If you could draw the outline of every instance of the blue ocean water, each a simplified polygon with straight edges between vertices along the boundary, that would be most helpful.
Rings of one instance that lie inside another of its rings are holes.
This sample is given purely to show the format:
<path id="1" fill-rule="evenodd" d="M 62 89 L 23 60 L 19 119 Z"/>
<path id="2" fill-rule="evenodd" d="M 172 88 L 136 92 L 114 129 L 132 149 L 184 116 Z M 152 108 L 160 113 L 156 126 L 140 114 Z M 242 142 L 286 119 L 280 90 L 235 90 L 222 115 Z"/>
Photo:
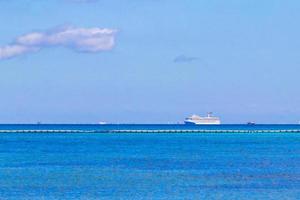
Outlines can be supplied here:
<path id="1" fill-rule="evenodd" d="M 230 200 L 251 199 L 300 199 L 300 134 L 284 133 L 270 133 L 248 134 L 233 133 L 219 134 L 208 133 L 202 134 L 176 134 L 172 133 L 156 134 L 108 134 L 102 133 L 84 134 L 62 133 L 46 134 L 2 133 L 0 137 L 0 199 L 105 199 L 109 200 L 120 199 L 226 199 Z M 107 125 L 103 126 L 95 125 L 0 125 L 0 130 L 47 129 L 105 130 L 110 129 L 220 129 L 300 129 L 300 125 L 258 125 L 254 126 L 236 125 L 208 126 L 158 125 Z"/>

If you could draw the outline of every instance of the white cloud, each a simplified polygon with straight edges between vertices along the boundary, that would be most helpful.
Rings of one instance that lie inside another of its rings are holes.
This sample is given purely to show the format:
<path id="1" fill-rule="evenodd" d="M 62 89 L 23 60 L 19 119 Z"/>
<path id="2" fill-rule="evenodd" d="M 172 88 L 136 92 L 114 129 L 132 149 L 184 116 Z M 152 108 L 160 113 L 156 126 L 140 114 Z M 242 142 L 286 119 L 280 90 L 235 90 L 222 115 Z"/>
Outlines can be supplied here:
<path id="1" fill-rule="evenodd" d="M 29 47 L 21 45 L 15 44 L 11 44 L 13 45 L 9 45 L 1 47 L 0 48 L 0 60 L 3 59 L 5 59 L 20 55 L 29 52 L 34 51 L 37 49 L 35 48 Z"/>
<path id="2" fill-rule="evenodd" d="M 55 46 L 61 46 L 72 49 L 76 51 L 83 52 L 98 52 L 111 50 L 115 44 L 115 38 L 116 30 L 112 29 L 102 28 L 80 28 L 68 27 L 66 28 L 53 30 L 42 32 L 32 32 L 21 36 L 16 39 L 14 43 L 4 46 L 0 47 L 0 59 L 11 58 L 25 53 L 32 52 L 39 50 L 43 48 Z"/>

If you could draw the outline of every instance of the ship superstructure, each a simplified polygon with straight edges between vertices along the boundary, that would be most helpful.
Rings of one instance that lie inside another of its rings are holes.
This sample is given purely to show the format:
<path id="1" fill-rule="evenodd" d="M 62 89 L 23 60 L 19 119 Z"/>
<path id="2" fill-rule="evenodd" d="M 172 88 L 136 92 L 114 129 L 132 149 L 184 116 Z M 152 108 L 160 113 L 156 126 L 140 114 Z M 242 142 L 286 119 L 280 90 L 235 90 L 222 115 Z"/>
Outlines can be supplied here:
<path id="1" fill-rule="evenodd" d="M 190 117 L 186 118 L 184 122 L 186 124 L 205 125 L 217 125 L 221 124 L 221 122 L 219 118 L 219 117 L 212 116 L 212 114 L 213 113 L 209 112 L 206 117 L 203 117 L 196 115 L 195 114 Z"/>

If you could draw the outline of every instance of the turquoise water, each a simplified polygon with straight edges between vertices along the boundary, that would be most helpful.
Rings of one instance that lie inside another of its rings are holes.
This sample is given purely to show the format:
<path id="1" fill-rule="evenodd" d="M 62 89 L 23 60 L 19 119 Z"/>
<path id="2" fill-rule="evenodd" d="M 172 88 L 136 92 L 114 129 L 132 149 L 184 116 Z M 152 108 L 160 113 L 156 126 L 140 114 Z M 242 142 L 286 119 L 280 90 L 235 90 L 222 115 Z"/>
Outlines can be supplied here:
<path id="1" fill-rule="evenodd" d="M 300 199 L 300 134 L 153 134 L 12 134 L 0 134 L 0 199 L 162 199 L 287 199 Z M 0 129 L 95 129 L 144 129 L 169 128 L 197 129 L 202 127 L 190 127 L 175 125 L 117 125 L 102 126 L 90 125 L 0 125 Z M 291 129 L 300 128 L 296 125 L 275 125 L 253 126 L 225 125 L 217 128 L 258 129 Z"/>

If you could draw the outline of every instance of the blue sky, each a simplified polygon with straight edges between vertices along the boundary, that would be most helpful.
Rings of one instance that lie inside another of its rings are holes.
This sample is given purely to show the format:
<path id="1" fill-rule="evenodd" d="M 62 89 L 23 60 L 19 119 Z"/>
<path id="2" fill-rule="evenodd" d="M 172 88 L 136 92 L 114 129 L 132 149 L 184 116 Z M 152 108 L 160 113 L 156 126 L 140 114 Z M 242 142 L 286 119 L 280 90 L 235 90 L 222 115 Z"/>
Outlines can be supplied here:
<path id="1" fill-rule="evenodd" d="M 251 120 L 261 123 L 297 123 L 300 119 L 300 95 L 299 91 L 300 53 L 299 1 L 254 0 L 230 0 L 226 1 L 216 0 L 205 1 L 197 0 L 124 0 L 120 1 L 108 0 L 51 0 L 43 1 L 21 0 L 0 0 L 0 89 L 1 93 L 0 116 L 0 123 L 33 123 L 40 121 L 47 123 L 96 123 L 101 120 L 116 123 L 157 123 L 180 122 L 185 117 L 194 113 L 202 115 L 211 110 L 221 118 L 224 123 L 244 123 Z"/>

